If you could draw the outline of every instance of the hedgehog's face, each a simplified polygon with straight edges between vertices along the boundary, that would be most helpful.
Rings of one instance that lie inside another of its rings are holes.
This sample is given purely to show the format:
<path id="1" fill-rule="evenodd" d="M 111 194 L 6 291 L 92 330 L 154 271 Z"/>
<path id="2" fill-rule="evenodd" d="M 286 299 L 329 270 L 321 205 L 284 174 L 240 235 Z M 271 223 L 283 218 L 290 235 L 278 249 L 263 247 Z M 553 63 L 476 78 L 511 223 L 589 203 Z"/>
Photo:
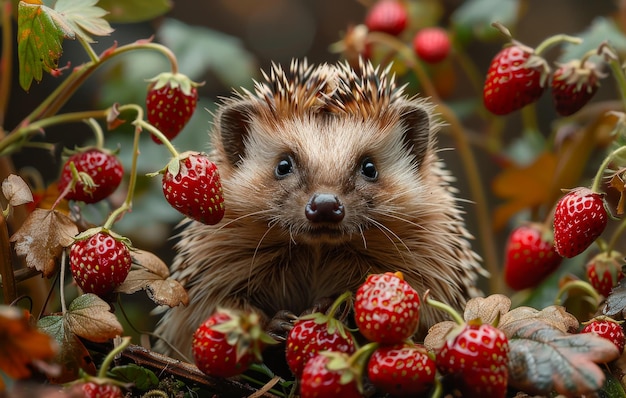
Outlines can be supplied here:
<path id="1" fill-rule="evenodd" d="M 428 125 L 428 115 L 421 107 L 395 112 L 396 117 L 385 120 L 360 119 L 342 114 L 310 115 L 269 123 L 261 118 L 240 115 L 235 119 L 233 114 L 223 113 L 220 127 L 223 135 L 217 137 L 217 148 L 222 160 L 220 166 L 229 218 L 246 217 L 247 221 L 254 220 L 259 227 L 259 232 L 275 238 L 279 235 L 284 242 L 307 243 L 342 243 L 352 239 L 365 240 L 367 231 L 374 227 L 378 232 L 385 229 L 385 219 L 402 217 L 404 203 L 418 197 L 422 191 L 419 166 L 430 146 L 430 130 L 415 130 Z M 228 129 L 229 120 L 249 120 L 244 124 L 238 124 L 236 129 Z M 235 131 L 239 138 L 232 138 Z"/>

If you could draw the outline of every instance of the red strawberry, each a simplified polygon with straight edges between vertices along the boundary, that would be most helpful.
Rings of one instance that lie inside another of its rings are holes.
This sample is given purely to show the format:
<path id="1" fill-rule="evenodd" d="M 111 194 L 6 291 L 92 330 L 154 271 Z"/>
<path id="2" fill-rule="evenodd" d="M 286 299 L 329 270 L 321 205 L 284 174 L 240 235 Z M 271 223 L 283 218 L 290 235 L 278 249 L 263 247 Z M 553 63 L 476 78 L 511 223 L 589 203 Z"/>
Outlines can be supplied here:
<path id="1" fill-rule="evenodd" d="M 506 115 L 538 100 L 544 92 L 547 75 L 546 71 L 547 65 L 545 60 L 534 54 L 532 49 L 520 44 L 513 44 L 502 49 L 492 60 L 488 71 L 483 91 L 483 101 L 486 108 L 495 115 Z"/>
<path id="2" fill-rule="evenodd" d="M 359 382 L 356 375 L 350 367 L 348 354 L 325 351 L 315 356 L 309 360 L 303 370 L 300 382 L 300 398 L 307 398 L 330 397 L 357 398 L 364 396 L 359 391 Z"/>
<path id="3" fill-rule="evenodd" d="M 437 63 L 443 61 L 449 54 L 451 47 L 450 39 L 446 30 L 438 27 L 428 27 L 418 31 L 413 40 L 413 48 L 418 57 L 425 62 L 430 63 Z"/>
<path id="4" fill-rule="evenodd" d="M 436 359 L 437 367 L 443 375 L 452 375 L 464 397 L 505 397 L 508 379 L 508 355 L 509 349 L 508 340 L 502 331 L 491 325 L 478 322 L 470 322 L 465 325 L 453 330 L 437 354 Z"/>
<path id="5" fill-rule="evenodd" d="M 275 342 L 262 331 L 258 315 L 253 313 L 245 314 L 221 309 L 214 313 L 197 328 L 193 335 L 192 352 L 196 366 L 204 373 L 208 375 L 222 377 L 230 377 L 243 373 L 254 362 L 261 361 L 261 352 L 266 345 Z"/>
<path id="6" fill-rule="evenodd" d="M 58 184 L 58 188 L 59 192 L 63 192 L 72 181 L 73 177 L 70 163 L 73 163 L 81 178 L 76 182 L 74 187 L 65 197 L 66 199 L 80 201 L 87 203 L 95 203 L 107 197 L 113 193 L 120 184 L 124 172 L 122 164 L 116 156 L 104 150 L 92 148 L 84 151 L 77 152 L 70 156 L 64 164 Z"/>
<path id="7" fill-rule="evenodd" d="M 223 218 L 225 210 L 221 182 L 218 170 L 215 164 L 208 159 L 206 155 L 196 152 L 185 152 L 172 160 L 164 173 L 162 181 L 162 188 L 166 199 L 171 206 L 183 214 L 193 219 L 209 225 L 217 224 Z"/>
<path id="8" fill-rule="evenodd" d="M 388 344 L 400 343 L 409 338 L 416 332 L 419 321 L 420 298 L 418 294 L 404 279 L 400 272 L 393 273 L 389 272 L 382 274 L 371 274 L 357 291 L 354 308 L 355 320 L 361 334 L 368 340 Z"/>
<path id="9" fill-rule="evenodd" d="M 505 251 L 506 255 L 504 269 L 504 277 L 508 286 L 515 290 L 519 290 L 534 287 L 559 267 L 563 259 L 556 251 L 552 242 L 551 231 L 547 231 L 541 224 L 529 223 L 518 227 L 514 229 L 508 239 Z"/>
<path id="10" fill-rule="evenodd" d="M 612 250 L 611 253 L 602 252 L 593 257 L 586 265 L 586 272 L 589 282 L 599 294 L 601 294 L 607 298 L 610 294 L 612 289 L 624 276 L 622 271 L 622 267 L 625 263 L 624 256 L 620 253 Z"/>
<path id="11" fill-rule="evenodd" d="M 81 390 L 83 391 L 85 398 L 121 398 L 124 396 L 119 386 L 108 384 L 98 384 L 94 382 L 87 382 L 81 385 Z"/>
<path id="12" fill-rule="evenodd" d="M 396 0 L 380 0 L 373 5 L 368 12 L 365 19 L 365 24 L 370 31 L 378 31 L 390 34 L 390 35 L 397 36 L 404 31 L 407 25 L 408 17 L 406 7 Z"/>
<path id="13" fill-rule="evenodd" d="M 103 296 L 109 294 L 126 279 L 131 267 L 131 258 L 128 240 L 108 231 L 101 229 L 88 230 L 77 236 L 70 250 L 69 260 L 72 274 L 76 282 L 84 292 Z"/>
<path id="14" fill-rule="evenodd" d="M 343 352 L 351 355 L 355 350 L 355 343 L 352 335 L 339 320 L 333 317 L 337 309 L 345 300 L 346 296 L 341 296 L 330 309 L 328 314 L 316 313 L 299 318 L 294 325 L 287 336 L 286 349 L 286 357 L 287 363 L 290 369 L 297 378 L 300 378 L 307 361 L 322 351 L 330 351 Z"/>
<path id="15" fill-rule="evenodd" d="M 168 72 L 164 72 L 151 79 L 146 98 L 146 105 L 148 122 L 158 129 L 170 140 L 176 137 L 183 129 L 195 111 L 198 99 L 197 84 L 193 82 L 185 75 L 179 73 L 173 74 Z M 158 144 L 162 144 L 161 140 L 155 136 L 151 135 L 152 140 Z"/>
<path id="16" fill-rule="evenodd" d="M 600 74 L 595 65 L 590 62 L 586 62 L 582 66 L 580 60 L 574 60 L 560 66 L 554 73 L 551 84 L 553 101 L 557 113 L 562 116 L 568 116 L 573 114 L 582 108 L 595 94 L 599 86 L 599 79 L 605 76 Z"/>
<path id="17" fill-rule="evenodd" d="M 604 195 L 583 187 L 579 187 L 570 191 L 560 199 L 556 206 L 554 217 L 554 241 L 557 252 L 564 257 L 571 258 L 585 251 L 603 232 L 608 222 L 608 216 L 604 204 Z"/>
<path id="18" fill-rule="evenodd" d="M 620 322 L 616 321 L 611 318 L 604 316 L 599 316 L 586 323 L 584 327 L 581 331 L 581 333 L 592 333 L 611 341 L 618 349 L 620 353 L 623 353 L 625 345 L 625 334 Z"/>
<path id="19" fill-rule="evenodd" d="M 395 397 L 408 396 L 419 396 L 425 393 L 434 385 L 436 373 L 436 363 L 428 354 L 425 348 L 421 345 L 399 344 L 388 346 L 381 346 L 374 351 L 368 362 L 368 376 L 371 383 L 379 390 Z"/>

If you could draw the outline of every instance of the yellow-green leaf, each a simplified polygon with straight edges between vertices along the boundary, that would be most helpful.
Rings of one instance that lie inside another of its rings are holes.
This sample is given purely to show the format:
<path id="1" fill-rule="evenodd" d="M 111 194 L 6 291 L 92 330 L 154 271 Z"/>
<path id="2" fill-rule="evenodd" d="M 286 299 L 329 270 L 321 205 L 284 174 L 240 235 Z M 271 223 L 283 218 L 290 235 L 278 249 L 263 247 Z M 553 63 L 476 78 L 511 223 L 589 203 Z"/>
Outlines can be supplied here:
<path id="1" fill-rule="evenodd" d="M 58 61 L 62 53 L 62 38 L 75 38 L 74 34 L 68 25 L 61 20 L 53 19 L 50 8 L 43 5 L 31 4 L 21 1 L 18 7 L 18 37 L 19 79 L 21 87 L 27 91 L 30 87 L 32 80 L 41 81 L 44 69 L 47 72 L 57 67 Z"/>

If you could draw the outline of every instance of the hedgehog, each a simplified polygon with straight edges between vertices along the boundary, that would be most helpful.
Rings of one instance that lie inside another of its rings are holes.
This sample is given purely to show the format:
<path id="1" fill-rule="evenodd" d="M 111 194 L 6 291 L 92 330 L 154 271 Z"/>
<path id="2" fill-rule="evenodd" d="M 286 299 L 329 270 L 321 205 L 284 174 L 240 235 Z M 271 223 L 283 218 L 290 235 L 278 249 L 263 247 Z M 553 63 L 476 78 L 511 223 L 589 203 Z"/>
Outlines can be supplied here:
<path id="1" fill-rule="evenodd" d="M 476 285 L 480 275 L 487 275 L 471 245 L 472 237 L 466 227 L 453 184 L 454 179 L 439 157 L 436 135 L 441 126 L 429 100 L 406 94 L 403 86 L 398 86 L 389 67 L 383 68 L 362 60 L 355 69 L 346 63 L 310 65 L 306 60 L 293 60 L 288 70 L 274 63 L 252 90 L 240 89 L 222 101 L 214 115 L 209 154 L 220 171 L 226 207 L 224 219 L 214 227 L 187 220 L 178 234 L 171 276 L 182 283 L 189 293 L 189 305 L 168 309 L 155 329 L 160 337 L 155 350 L 177 357 L 170 345 L 190 357 L 193 331 L 218 308 L 257 312 L 266 326 L 281 313 L 300 314 L 347 291 L 356 291 L 369 274 L 401 271 L 405 280 L 421 294 L 428 289 L 432 297 L 461 310 L 469 298 L 481 294 Z M 447 318 L 441 311 L 422 305 L 419 332 L 423 337 L 429 326 Z"/>

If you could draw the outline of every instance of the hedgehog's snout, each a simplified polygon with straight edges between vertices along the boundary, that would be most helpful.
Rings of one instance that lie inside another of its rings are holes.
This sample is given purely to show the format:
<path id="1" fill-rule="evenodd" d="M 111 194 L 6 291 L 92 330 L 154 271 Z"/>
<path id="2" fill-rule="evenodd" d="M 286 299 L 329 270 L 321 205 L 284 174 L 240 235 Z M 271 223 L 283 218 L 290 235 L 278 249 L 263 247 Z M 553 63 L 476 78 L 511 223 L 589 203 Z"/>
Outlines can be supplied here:
<path id="1" fill-rule="evenodd" d="M 342 221 L 345 215 L 345 208 L 341 200 L 336 195 L 327 193 L 314 193 L 311 197 L 305 207 L 305 215 L 308 220 L 313 223 L 338 223 Z"/>

